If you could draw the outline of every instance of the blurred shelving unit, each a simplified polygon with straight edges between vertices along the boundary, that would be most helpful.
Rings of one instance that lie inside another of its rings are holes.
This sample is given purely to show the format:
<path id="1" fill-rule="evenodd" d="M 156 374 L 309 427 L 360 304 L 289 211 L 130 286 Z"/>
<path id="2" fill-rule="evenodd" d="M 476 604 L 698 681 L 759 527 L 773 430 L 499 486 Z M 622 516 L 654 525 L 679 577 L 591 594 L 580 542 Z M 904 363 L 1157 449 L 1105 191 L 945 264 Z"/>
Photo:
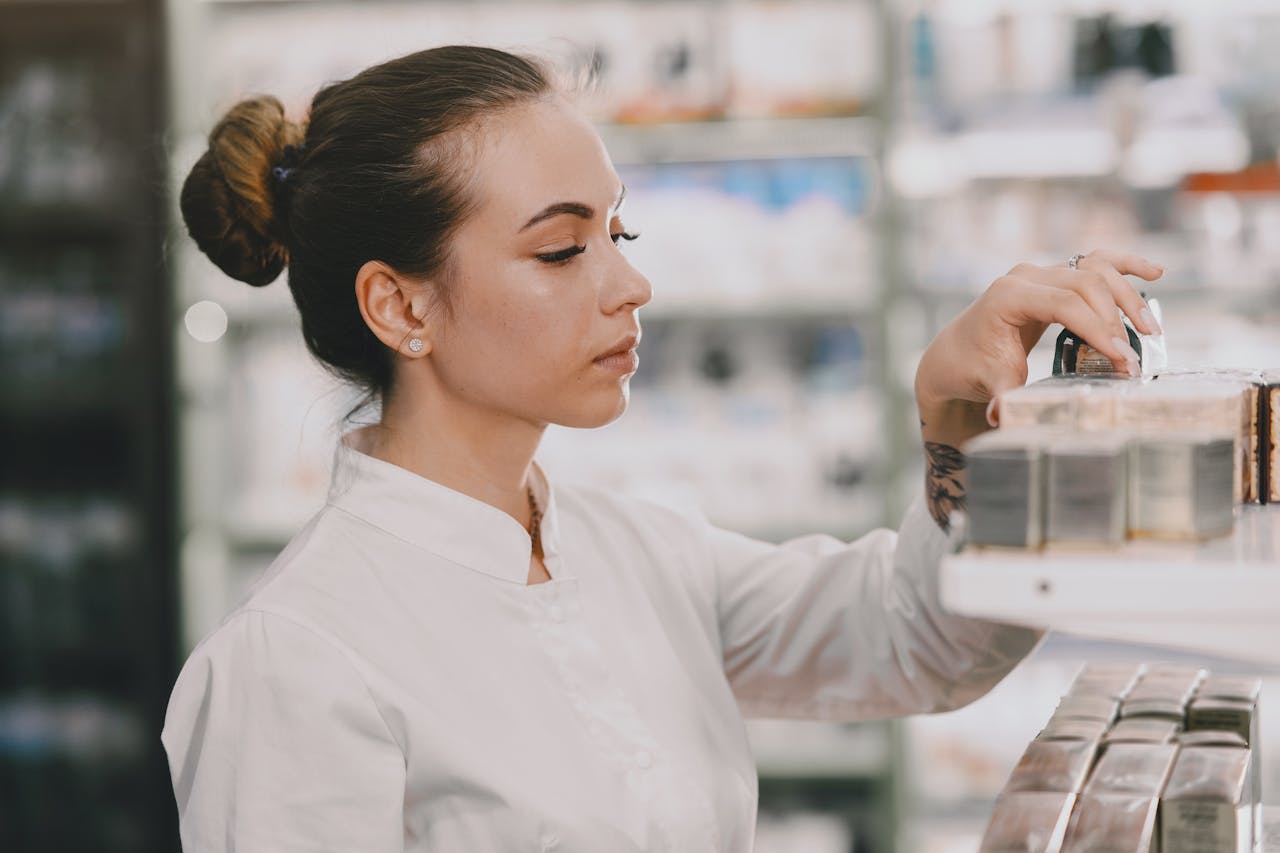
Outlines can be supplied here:
<path id="1" fill-rule="evenodd" d="M 158 738 L 178 651 L 175 579 L 171 341 L 163 331 L 169 307 L 169 280 L 163 261 L 163 9 L 150 0 L 106 0 L 102 2 L 0 3 L 0 376 L 0 435 L 6 450 L 0 469 L 0 743 L 0 850 L 167 852 L 177 835 L 168 771 Z"/>

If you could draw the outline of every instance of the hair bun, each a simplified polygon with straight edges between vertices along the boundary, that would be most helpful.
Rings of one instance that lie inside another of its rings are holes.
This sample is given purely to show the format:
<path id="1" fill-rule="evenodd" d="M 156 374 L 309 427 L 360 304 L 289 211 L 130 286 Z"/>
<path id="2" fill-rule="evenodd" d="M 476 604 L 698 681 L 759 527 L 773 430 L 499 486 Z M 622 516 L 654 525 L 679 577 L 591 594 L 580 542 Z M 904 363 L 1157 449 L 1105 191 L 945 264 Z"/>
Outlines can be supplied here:
<path id="1" fill-rule="evenodd" d="M 240 101 L 225 113 L 209 134 L 209 147 L 188 173 L 180 194 L 180 208 L 189 233 L 206 255 L 229 276 L 257 287 L 274 282 L 289 259 L 285 242 L 286 228 L 277 188 L 278 180 L 273 173 L 288 152 L 294 167 L 306 131 L 302 125 L 288 120 L 279 100 L 271 96 L 260 96 Z"/>

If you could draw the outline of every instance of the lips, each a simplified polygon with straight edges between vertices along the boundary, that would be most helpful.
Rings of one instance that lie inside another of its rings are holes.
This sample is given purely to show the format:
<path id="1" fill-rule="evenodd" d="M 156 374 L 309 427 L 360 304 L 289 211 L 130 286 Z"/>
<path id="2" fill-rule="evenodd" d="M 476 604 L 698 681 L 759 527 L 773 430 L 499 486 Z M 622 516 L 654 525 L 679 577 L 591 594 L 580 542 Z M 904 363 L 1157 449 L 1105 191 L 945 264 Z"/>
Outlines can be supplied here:
<path id="1" fill-rule="evenodd" d="M 625 353 L 634 348 L 638 345 L 640 338 L 639 333 L 633 333 L 624 338 L 612 347 L 604 352 L 595 357 L 594 361 L 600 361 L 611 356 Z"/>

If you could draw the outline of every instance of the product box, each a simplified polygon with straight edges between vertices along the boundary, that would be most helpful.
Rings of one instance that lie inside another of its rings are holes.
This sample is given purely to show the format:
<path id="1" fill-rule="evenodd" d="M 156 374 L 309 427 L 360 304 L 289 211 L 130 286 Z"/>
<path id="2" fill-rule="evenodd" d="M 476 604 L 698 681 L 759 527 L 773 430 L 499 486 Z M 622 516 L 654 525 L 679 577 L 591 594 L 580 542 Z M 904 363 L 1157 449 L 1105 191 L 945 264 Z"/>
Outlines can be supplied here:
<path id="1" fill-rule="evenodd" d="M 1238 733 L 1250 745 L 1256 738 L 1256 703 L 1251 701 L 1207 697 L 1194 699 L 1187 708 L 1186 726 L 1189 731 L 1208 730 L 1224 730 Z"/>
<path id="2" fill-rule="evenodd" d="M 1249 782 L 1250 758 L 1248 749 L 1219 746 L 1195 746 L 1181 750 L 1163 794 L 1160 809 L 1160 830 L 1163 853 L 1251 853 L 1253 846 L 1256 807 Z"/>
<path id="3" fill-rule="evenodd" d="M 1073 793 L 1080 790 L 1091 769 L 1097 750 L 1097 743 L 1093 741 L 1033 740 L 1028 746 L 1003 789 L 1003 793 L 1030 792 Z"/>
<path id="4" fill-rule="evenodd" d="M 1141 664 L 1107 664 L 1089 663 L 1084 665 L 1073 681 L 1066 695 L 1103 695 L 1119 700 L 1125 697 L 1145 673 L 1146 667 Z"/>
<path id="5" fill-rule="evenodd" d="M 1196 694 L 1196 698 L 1216 698 L 1245 700 L 1256 702 L 1260 697 L 1262 685 L 1261 679 L 1249 676 L 1217 675 L 1209 675 L 1200 685 Z"/>
<path id="6" fill-rule="evenodd" d="M 1143 717 L 1139 716 L 1120 720 L 1114 724 L 1101 740 L 1103 749 L 1115 743 L 1172 743 L 1181 730 L 1179 724 L 1173 721 L 1156 717 Z"/>
<path id="7" fill-rule="evenodd" d="M 1064 839 L 1061 853 L 1158 853 L 1158 839 L 1156 824 L 1160 800 L 1156 796 L 1144 797 L 1109 794 L 1085 794 L 1078 797 Z"/>
<path id="8" fill-rule="evenodd" d="M 1182 432 L 1136 436 L 1130 446 L 1129 533 L 1133 538 L 1197 541 L 1230 534 L 1235 524 L 1234 476 L 1235 439 L 1229 434 Z"/>
<path id="9" fill-rule="evenodd" d="M 965 509 L 968 521 L 968 540 L 972 546 L 1037 549 L 1043 542 L 1043 499 L 1044 483 L 1042 446 L 1047 438 L 1044 431 L 1031 428 L 1015 429 L 1001 428 L 978 436 L 966 443 L 964 450 L 967 458 L 968 483 Z"/>
<path id="10" fill-rule="evenodd" d="M 1089 741 L 1094 742 L 1101 740 L 1110 727 L 1105 721 L 1073 719 L 1069 720 L 1050 721 L 1037 736 L 1036 740 L 1047 740 Z"/>
<path id="11" fill-rule="evenodd" d="M 1064 837 L 1076 798 L 1072 793 L 1021 792 L 1001 794 L 997 801 L 979 848 L 979 853 L 1060 853 Z"/>
<path id="12" fill-rule="evenodd" d="M 1099 720 L 1109 724 L 1114 722 L 1119 714 L 1120 704 L 1118 700 L 1105 696 L 1075 695 L 1069 694 L 1061 699 L 1049 722 L 1074 719 Z"/>
<path id="13" fill-rule="evenodd" d="M 1206 670 L 1190 667 L 1178 667 L 1171 664 L 1159 668 L 1153 667 L 1144 675 L 1127 695 L 1125 700 L 1150 699 L 1164 699 L 1175 700 L 1184 705 L 1190 700 L 1207 674 Z"/>
<path id="14" fill-rule="evenodd" d="M 1099 432 L 1115 428 L 1117 400 L 1126 385 L 1126 381 L 1092 377 L 1074 376 L 1047 378 L 1007 391 L 1000 396 L 999 408 L 1001 429 L 1032 426 L 1057 426 L 1073 431 Z"/>
<path id="15" fill-rule="evenodd" d="M 1186 379 L 1211 381 L 1221 379 L 1245 384 L 1246 404 L 1242 418 L 1241 433 L 1242 443 L 1241 448 L 1243 501 L 1249 503 L 1264 502 L 1262 478 L 1264 423 L 1267 414 L 1266 397 L 1267 384 L 1262 372 L 1248 369 L 1214 368 L 1195 368 L 1162 370 L 1156 377 L 1166 383 Z"/>
<path id="16" fill-rule="evenodd" d="M 1126 699 L 1120 709 L 1120 720 L 1127 720 L 1137 718 L 1156 718 L 1170 721 L 1181 727 L 1185 725 L 1185 706 L 1180 698 L 1157 698 L 1143 699 Z"/>
<path id="17" fill-rule="evenodd" d="M 1154 435 L 1203 431 L 1231 435 L 1233 439 L 1233 503 L 1240 503 L 1244 501 L 1249 414 L 1249 393 L 1251 386 L 1246 382 L 1225 378 L 1186 377 L 1185 381 L 1160 380 L 1134 385 L 1116 410 L 1117 427 L 1130 429 L 1137 434 Z"/>
<path id="18" fill-rule="evenodd" d="M 1048 545 L 1116 547 L 1127 538 L 1127 495 L 1128 435 L 1113 432 L 1064 436 L 1046 449 L 1045 473 L 1046 485 L 1045 539 Z"/>
<path id="19" fill-rule="evenodd" d="M 1117 743 L 1110 746 L 1098 760 L 1083 791 L 1090 795 L 1121 795 L 1157 799 L 1163 789 L 1179 750 L 1178 744 Z"/>

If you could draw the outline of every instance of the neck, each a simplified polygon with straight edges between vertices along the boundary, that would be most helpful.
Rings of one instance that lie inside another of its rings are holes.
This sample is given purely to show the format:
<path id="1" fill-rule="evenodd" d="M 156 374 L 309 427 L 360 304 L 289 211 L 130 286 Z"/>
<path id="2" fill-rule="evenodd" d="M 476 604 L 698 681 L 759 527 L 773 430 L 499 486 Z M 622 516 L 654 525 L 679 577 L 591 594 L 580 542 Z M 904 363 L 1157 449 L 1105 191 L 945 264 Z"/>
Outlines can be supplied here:
<path id="1" fill-rule="evenodd" d="M 380 427 L 375 429 L 375 439 L 370 454 L 505 511 L 527 528 L 531 518 L 527 494 L 532 460 L 546 425 L 536 425 L 513 415 L 441 394 L 407 393 L 385 400 Z"/>

